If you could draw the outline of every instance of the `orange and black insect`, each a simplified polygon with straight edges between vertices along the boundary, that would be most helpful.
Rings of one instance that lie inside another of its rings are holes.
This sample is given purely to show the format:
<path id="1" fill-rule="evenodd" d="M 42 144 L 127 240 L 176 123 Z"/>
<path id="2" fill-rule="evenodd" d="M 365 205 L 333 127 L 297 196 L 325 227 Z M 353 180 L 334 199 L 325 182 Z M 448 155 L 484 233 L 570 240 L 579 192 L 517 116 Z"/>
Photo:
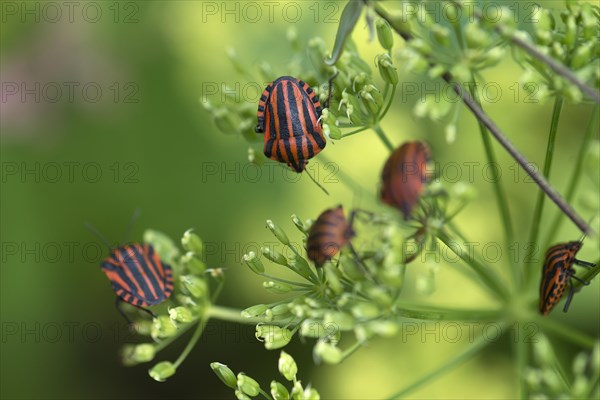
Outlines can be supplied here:
<path id="1" fill-rule="evenodd" d="M 145 307 L 160 304 L 170 297 L 174 289 L 172 267 L 162 262 L 152 246 L 148 244 L 134 243 L 113 248 L 109 257 L 103 261 L 100 266 L 112 285 L 113 290 L 117 296 L 116 303 L 116 308 L 127 321 L 131 323 L 130 319 L 120 307 L 122 302 L 128 303 L 146 312 L 155 319 L 156 315 Z M 108 240 L 90 224 L 85 225 L 110 248 Z M 140 215 L 137 209 L 127 230 L 130 231 L 134 221 Z"/>
<path id="2" fill-rule="evenodd" d="M 409 219 L 412 210 L 422 194 L 427 180 L 427 164 L 430 159 L 430 151 L 426 143 L 419 141 L 405 143 L 395 150 L 387 160 L 382 171 L 382 185 L 380 195 L 381 201 L 400 210 L 403 214 L 405 219 Z"/>
<path id="3" fill-rule="evenodd" d="M 117 308 L 128 321 L 130 320 L 119 307 L 122 300 L 147 312 L 154 317 L 153 313 L 144 307 L 160 304 L 170 297 L 173 290 L 173 274 L 170 266 L 163 263 L 151 245 L 134 243 L 113 249 L 110 256 L 101 263 L 101 268 L 111 282 L 113 290 L 117 296 Z"/>
<path id="4" fill-rule="evenodd" d="M 341 205 L 335 208 L 328 209 L 321 213 L 310 229 L 307 239 L 307 252 L 308 258 L 318 266 L 322 266 L 327 261 L 331 259 L 356 235 L 352 227 L 355 211 L 351 212 L 349 221 L 346 219 Z"/>
<path id="5" fill-rule="evenodd" d="M 315 93 L 307 83 L 290 76 L 283 76 L 270 83 L 263 92 L 260 98 L 257 115 L 258 123 L 255 129 L 257 133 L 264 133 L 264 153 L 266 157 L 286 164 L 299 173 L 303 171 L 309 159 L 318 154 L 326 146 L 326 140 L 319 120 L 322 113 L 322 108 L 319 100 Z"/>
<path id="6" fill-rule="evenodd" d="M 540 297 L 539 310 L 544 315 L 548 315 L 552 309 L 561 299 L 568 283 L 569 286 L 569 293 L 563 311 L 567 312 L 570 303 L 574 294 L 574 288 L 570 278 L 577 280 L 585 285 L 590 284 L 574 275 L 573 264 L 591 268 L 595 266 L 595 264 L 575 259 L 577 252 L 582 248 L 582 241 L 573 241 L 571 242 L 557 244 L 549 248 L 545 256 L 540 287 Z"/>

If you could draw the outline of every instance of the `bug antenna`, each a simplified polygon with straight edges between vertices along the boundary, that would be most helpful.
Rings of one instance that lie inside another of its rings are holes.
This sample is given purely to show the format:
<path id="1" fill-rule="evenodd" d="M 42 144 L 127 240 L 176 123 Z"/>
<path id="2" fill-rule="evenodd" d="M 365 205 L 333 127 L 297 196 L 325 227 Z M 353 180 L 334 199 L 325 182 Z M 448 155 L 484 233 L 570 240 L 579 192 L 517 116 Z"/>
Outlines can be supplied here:
<path id="1" fill-rule="evenodd" d="M 108 247 L 109 251 L 112 247 L 109 242 L 104 235 L 100 232 L 91 224 L 87 222 L 84 223 L 85 227 L 90 231 L 105 244 Z"/>
<path id="2" fill-rule="evenodd" d="M 125 239 L 124 243 L 128 243 L 127 242 L 134 226 L 136 222 L 139 218 L 141 214 L 141 209 L 137 207 L 134 211 L 129 223 L 125 232 Z"/>
<path id="3" fill-rule="evenodd" d="M 318 182 L 317 182 L 307 169 L 304 170 L 309 177 L 324 193 L 329 196 L 330 195 L 328 191 Z"/>

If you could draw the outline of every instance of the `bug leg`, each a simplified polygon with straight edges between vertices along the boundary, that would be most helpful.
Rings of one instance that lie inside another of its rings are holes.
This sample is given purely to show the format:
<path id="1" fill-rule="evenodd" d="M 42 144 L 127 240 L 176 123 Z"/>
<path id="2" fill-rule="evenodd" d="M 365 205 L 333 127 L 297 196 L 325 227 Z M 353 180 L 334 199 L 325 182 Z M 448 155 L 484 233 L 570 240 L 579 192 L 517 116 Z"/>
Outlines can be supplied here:
<path id="1" fill-rule="evenodd" d="M 118 311 L 126 320 L 129 326 L 131 326 L 134 324 L 133 322 L 128 316 L 122 308 L 121 309 L 122 299 L 119 297 L 116 298 L 115 306 Z"/>
<path id="2" fill-rule="evenodd" d="M 329 79 L 328 84 L 328 96 L 327 101 L 323 104 L 324 108 L 329 108 L 330 98 L 331 100 L 332 94 L 332 86 L 333 81 L 337 76 L 339 73 L 339 71 L 335 71 L 337 72 Z"/>
<path id="3" fill-rule="evenodd" d="M 584 285 L 588 285 L 591 283 L 589 282 L 584 280 L 572 274 L 571 273 L 571 278 L 575 279 L 576 280 Z"/>
<path id="4" fill-rule="evenodd" d="M 141 310 L 149 314 L 153 319 L 157 318 L 157 315 L 150 310 L 139 306 L 133 305 L 140 310 Z"/>
<path id="5" fill-rule="evenodd" d="M 574 259 L 574 263 L 577 265 L 582 266 L 588 268 L 594 268 L 596 265 L 590 262 L 582 261 L 583 260 Z"/>
<path id="6" fill-rule="evenodd" d="M 350 243 L 349 241 L 348 246 L 354 258 L 357 263 L 361 268 L 365 274 L 367 276 L 376 283 L 379 283 L 375 277 L 361 260 L 357 252 L 351 242 Z"/>
<path id="7" fill-rule="evenodd" d="M 563 312 L 567 312 L 572 299 L 574 294 L 574 288 L 570 280 L 569 282 L 569 292 L 566 300 L 565 305 L 563 309 Z"/>

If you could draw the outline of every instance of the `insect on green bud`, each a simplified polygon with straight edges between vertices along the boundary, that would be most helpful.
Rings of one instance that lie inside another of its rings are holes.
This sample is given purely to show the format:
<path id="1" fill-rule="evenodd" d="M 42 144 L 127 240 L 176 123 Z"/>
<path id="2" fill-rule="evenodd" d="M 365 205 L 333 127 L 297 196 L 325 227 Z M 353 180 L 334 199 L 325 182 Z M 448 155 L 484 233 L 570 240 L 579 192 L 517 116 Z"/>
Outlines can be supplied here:
<path id="1" fill-rule="evenodd" d="M 274 400 L 288 400 L 290 399 L 290 395 L 288 391 L 282 384 L 278 382 L 273 380 L 270 385 L 270 393 Z"/>
<path id="2" fill-rule="evenodd" d="M 163 382 L 167 379 L 175 374 L 176 369 L 172 362 L 164 361 L 157 364 L 148 371 L 150 377 L 154 379 L 159 382 Z"/>
<path id="3" fill-rule="evenodd" d="M 375 23 L 376 27 L 377 35 L 379 42 L 384 49 L 389 50 L 393 47 L 394 40 L 393 35 L 391 28 L 386 20 L 380 18 Z"/>
<path id="4" fill-rule="evenodd" d="M 194 320 L 194 318 L 191 312 L 188 308 L 181 306 L 169 309 L 169 316 L 172 321 L 180 323 L 186 323 L 190 322 Z"/>
<path id="5" fill-rule="evenodd" d="M 237 380 L 233 372 L 225 365 L 218 362 L 214 362 L 209 365 L 213 371 L 222 382 L 227 386 L 234 389 L 237 388 Z"/>
<path id="6" fill-rule="evenodd" d="M 198 256 L 201 257 L 203 253 L 203 243 L 200 237 L 194 233 L 193 233 L 192 229 L 188 229 L 184 234 L 181 241 L 183 247 L 187 252 L 192 252 Z"/>
<path id="7" fill-rule="evenodd" d="M 281 375 L 285 377 L 289 381 L 293 381 L 296 379 L 296 375 L 298 370 L 297 365 L 294 359 L 289 354 L 282 350 L 278 362 L 278 368 Z"/>
<path id="8" fill-rule="evenodd" d="M 240 391 L 244 394 L 248 396 L 253 397 L 257 396 L 260 392 L 260 386 L 257 381 L 243 373 L 239 373 L 237 376 L 237 386 Z"/>
<path id="9" fill-rule="evenodd" d="M 250 251 L 249 253 L 244 255 L 243 259 L 246 264 L 253 272 L 257 274 L 261 274 L 264 273 L 265 269 L 263 264 L 261 260 L 259 259 L 254 251 Z"/>
<path id="10" fill-rule="evenodd" d="M 278 226 L 274 224 L 272 220 L 270 220 L 270 219 L 266 221 L 267 226 L 274 235 L 281 243 L 285 245 L 289 245 L 289 240 L 285 232 Z"/>

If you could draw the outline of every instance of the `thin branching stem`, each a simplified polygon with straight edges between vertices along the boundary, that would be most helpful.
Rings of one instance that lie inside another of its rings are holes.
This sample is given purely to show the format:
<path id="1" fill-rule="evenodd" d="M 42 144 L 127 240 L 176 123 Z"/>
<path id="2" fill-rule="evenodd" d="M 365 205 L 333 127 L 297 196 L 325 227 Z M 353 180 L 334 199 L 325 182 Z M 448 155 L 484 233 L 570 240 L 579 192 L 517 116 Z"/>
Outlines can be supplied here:
<path id="1" fill-rule="evenodd" d="M 562 96 L 556 97 L 553 109 L 547 145 L 545 160 L 543 169 L 543 173 L 546 178 L 548 178 L 550 173 L 554 152 L 554 147 L 561 113 L 564 100 Z M 539 191 L 533 215 L 533 221 L 532 221 L 528 244 L 533 245 L 537 245 L 540 228 L 545 197 L 543 191 Z M 525 279 L 527 283 L 531 278 L 531 268 L 525 268 Z"/>
<path id="2" fill-rule="evenodd" d="M 442 78 L 448 83 L 459 96 L 463 102 L 475 116 L 488 130 L 505 149 L 530 176 L 549 198 L 553 200 L 566 216 L 567 215 L 580 230 L 585 233 L 591 233 L 591 229 L 582 217 L 579 216 L 573 209 L 548 182 L 544 177 L 533 168 L 531 163 L 525 158 L 493 121 L 477 104 L 467 91 L 457 82 L 449 72 L 442 74 Z M 402 30 L 395 19 L 377 3 L 370 3 L 377 14 L 388 22 L 392 28 L 407 42 L 413 39 L 412 35 Z"/>
<path id="3" fill-rule="evenodd" d="M 383 130 L 380 126 L 381 125 L 376 125 L 372 127 L 372 128 L 383 143 L 390 152 L 392 152 L 394 148 L 391 142 L 388 138 Z"/>

